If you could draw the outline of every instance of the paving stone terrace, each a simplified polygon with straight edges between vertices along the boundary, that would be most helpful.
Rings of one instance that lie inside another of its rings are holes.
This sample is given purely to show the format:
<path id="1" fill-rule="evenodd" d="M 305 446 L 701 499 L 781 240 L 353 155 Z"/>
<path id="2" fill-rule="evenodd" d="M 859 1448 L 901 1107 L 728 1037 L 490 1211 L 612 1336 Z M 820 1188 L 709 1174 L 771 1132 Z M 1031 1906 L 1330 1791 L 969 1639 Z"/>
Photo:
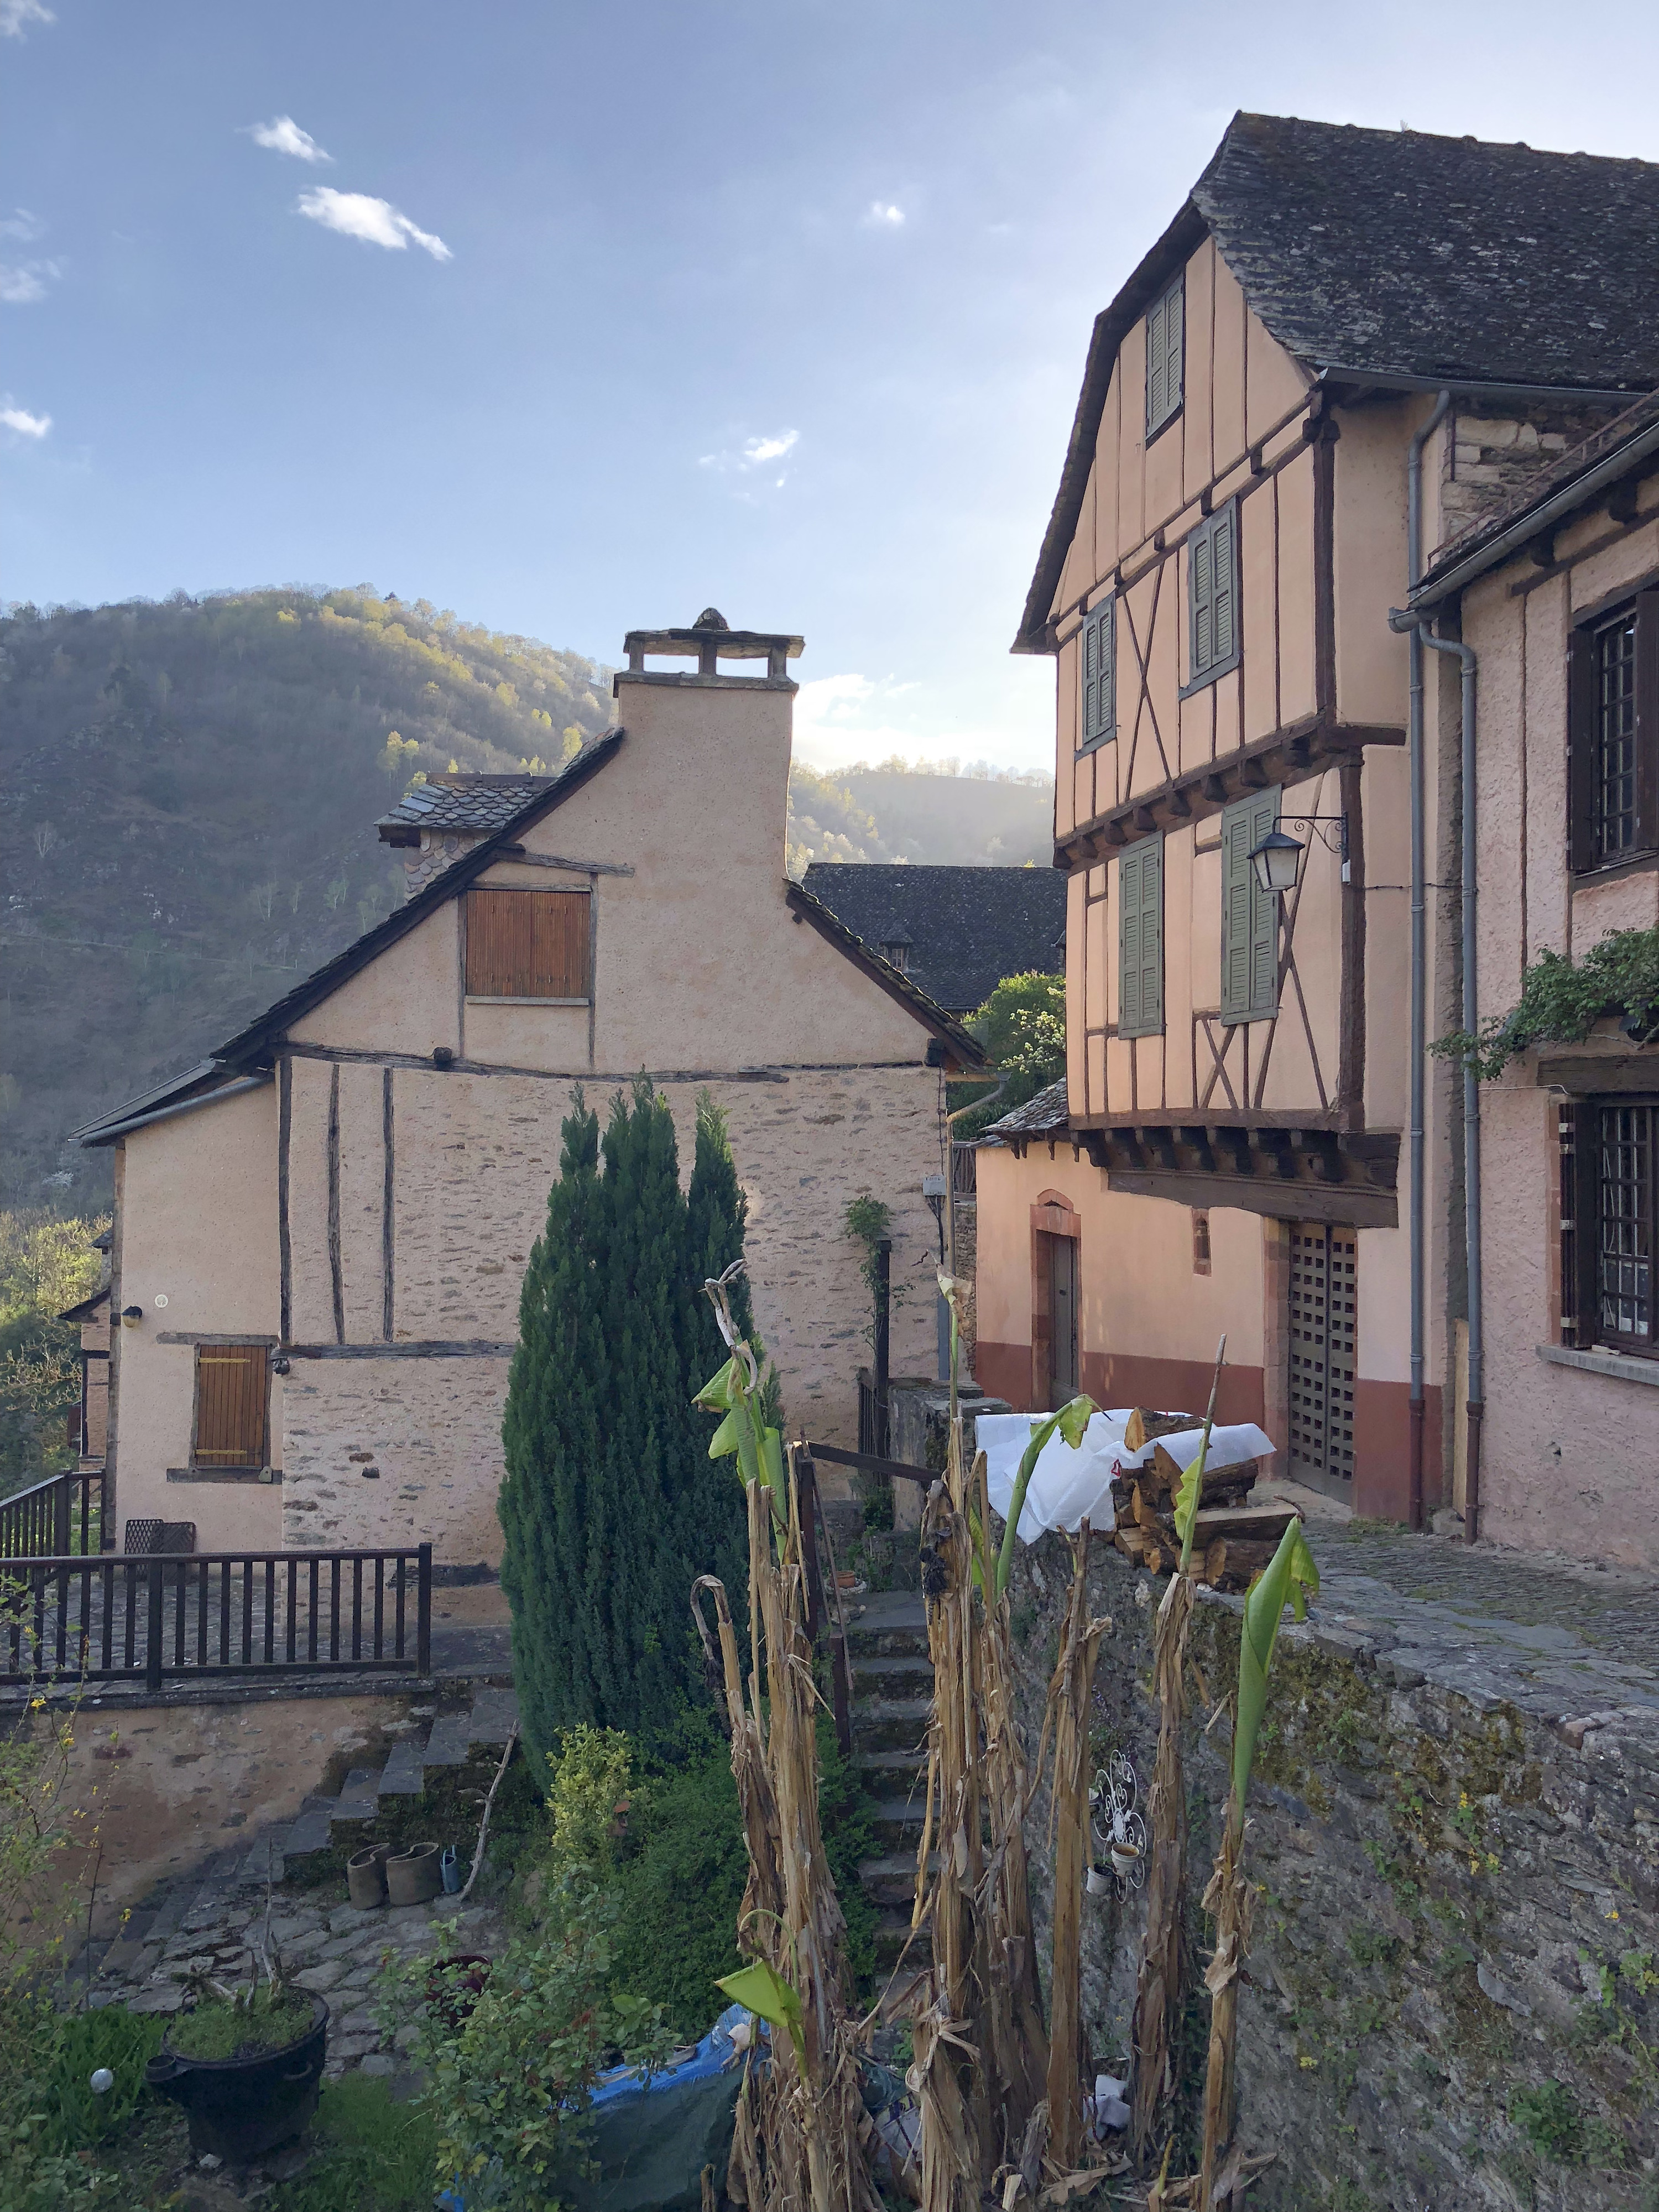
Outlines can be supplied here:
<path id="1" fill-rule="evenodd" d="M 205 1974 L 228 1985 L 248 1977 L 267 1935 L 293 1981 L 326 1997 L 331 2009 L 326 2072 L 398 2075 L 416 2032 L 410 2024 L 388 2033 L 377 2014 L 376 1985 L 385 1964 L 416 1956 L 493 1955 L 504 1931 L 499 1909 L 491 1903 L 446 1895 L 420 1905 L 360 1909 L 346 1901 L 343 1875 L 320 1884 L 305 1879 L 321 1862 L 332 1870 L 380 1814 L 422 1799 L 444 1773 L 507 1745 L 517 1715 L 512 1692 L 480 1687 L 466 1710 L 417 1715 L 432 1724 L 394 1743 L 381 1769 L 353 1769 L 336 1796 L 310 1796 L 294 1820 L 272 1828 L 163 1888 L 133 1912 L 120 1936 L 85 1957 L 92 2007 L 123 2001 L 139 2012 L 168 2014 L 180 2010 L 193 1978 Z"/>

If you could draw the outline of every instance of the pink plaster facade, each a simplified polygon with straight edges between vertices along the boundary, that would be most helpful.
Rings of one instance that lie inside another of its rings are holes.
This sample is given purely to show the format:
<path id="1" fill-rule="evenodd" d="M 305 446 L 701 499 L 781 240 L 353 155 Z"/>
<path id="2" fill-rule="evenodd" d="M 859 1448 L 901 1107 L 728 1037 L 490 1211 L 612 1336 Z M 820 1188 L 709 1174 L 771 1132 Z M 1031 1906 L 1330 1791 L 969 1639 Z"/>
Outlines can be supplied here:
<path id="1" fill-rule="evenodd" d="M 1579 1143 L 1595 1141 L 1587 1124 L 1595 1099 L 1659 1098 L 1659 1048 L 1633 1048 L 1607 1018 L 1583 1045 L 1544 1044 L 1512 1060 L 1496 1081 L 1482 1086 L 1485 1412 L 1480 1486 L 1480 1528 L 1497 1540 L 1582 1553 L 1649 1568 L 1659 1564 L 1659 1359 L 1604 1340 L 1596 1313 L 1578 1311 L 1563 1256 L 1571 1253 L 1571 1188 L 1563 1179 L 1563 1115 L 1578 1115 Z M 1628 604 L 1659 579 L 1659 482 L 1639 482 L 1618 520 L 1594 499 L 1558 531 L 1543 564 L 1529 551 L 1498 562 L 1463 592 L 1461 634 L 1478 653 L 1477 786 L 1479 989 L 1483 1014 L 1499 1014 L 1516 1002 L 1525 968 L 1546 951 L 1577 958 L 1610 930 L 1659 927 L 1659 860 L 1650 851 L 1617 866 L 1576 872 L 1570 865 L 1568 655 L 1573 630 Z"/>
<path id="2" fill-rule="evenodd" d="M 116 1332 L 116 1512 L 196 1521 L 198 1548 L 432 1543 L 440 1562 L 495 1561 L 500 1425 L 523 1270 L 556 1172 L 562 1122 L 579 1084 L 599 1107 L 643 1068 L 672 1103 L 688 1176 L 697 1095 L 707 1089 L 725 1109 L 749 1211 L 748 1249 L 758 1326 L 781 1371 L 788 1419 L 825 1441 L 854 1442 L 868 1296 L 841 1217 L 849 1198 L 868 1190 L 892 1209 L 895 1370 L 931 1364 L 936 1232 L 921 1185 L 940 1164 L 941 1076 L 965 1061 L 945 1018 L 820 925 L 783 876 L 793 681 L 641 670 L 616 678 L 624 734 L 595 774 L 515 834 L 515 846 L 475 877 L 482 888 L 574 889 L 591 900 L 591 980 L 585 1004 L 501 1003 L 466 995 L 465 897 L 429 888 L 424 916 L 282 1026 L 264 1085 L 126 1134 L 118 1164 L 117 1305 L 140 1305 L 143 1322 Z M 261 1340 L 272 1354 L 267 1466 L 230 1480 L 191 1468 L 194 1364 L 202 1339 Z"/>

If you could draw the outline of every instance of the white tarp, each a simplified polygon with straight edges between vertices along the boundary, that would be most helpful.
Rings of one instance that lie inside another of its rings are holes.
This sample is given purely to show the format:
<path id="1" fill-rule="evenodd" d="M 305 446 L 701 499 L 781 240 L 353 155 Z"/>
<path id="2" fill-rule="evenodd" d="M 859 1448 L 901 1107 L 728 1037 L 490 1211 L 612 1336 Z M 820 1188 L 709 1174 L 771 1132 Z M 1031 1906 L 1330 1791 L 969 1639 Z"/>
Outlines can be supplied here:
<path id="1" fill-rule="evenodd" d="M 1017 1534 L 1028 1545 L 1052 1528 L 1075 1534 L 1084 1518 L 1097 1531 L 1109 1532 L 1116 1525 L 1110 1492 L 1111 1480 L 1151 1462 L 1154 1443 L 1131 1453 L 1123 1442 L 1133 1408 L 1097 1411 L 1091 1418 L 1079 1446 L 1073 1449 L 1056 1431 L 1038 1457 L 1028 1487 Z M 994 1510 L 1006 1520 L 1010 1509 L 1020 1461 L 1042 1414 L 980 1415 L 975 1425 L 977 1445 L 987 1453 L 988 1493 Z M 1217 1468 L 1267 1456 L 1275 1449 L 1261 1430 L 1251 1423 L 1213 1429 L 1206 1465 Z M 1196 1455 L 1203 1436 L 1201 1420 L 1194 1427 L 1154 1439 L 1184 1471 Z"/>

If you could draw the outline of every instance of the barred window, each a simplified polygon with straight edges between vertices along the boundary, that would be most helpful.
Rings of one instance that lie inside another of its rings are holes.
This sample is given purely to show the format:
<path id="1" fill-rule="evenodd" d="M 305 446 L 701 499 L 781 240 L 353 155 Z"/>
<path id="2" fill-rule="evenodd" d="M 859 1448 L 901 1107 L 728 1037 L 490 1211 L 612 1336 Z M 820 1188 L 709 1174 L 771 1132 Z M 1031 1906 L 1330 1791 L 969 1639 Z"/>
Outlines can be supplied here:
<path id="1" fill-rule="evenodd" d="M 1656 1142 L 1659 1138 L 1659 1098 L 1620 1097 L 1571 1102 L 1559 1108 L 1561 1339 L 1579 1350 L 1600 1346 L 1657 1357 L 1653 1259 L 1659 1237 L 1659 1188 L 1656 1188 Z"/>
<path id="2" fill-rule="evenodd" d="M 1614 614 L 1573 631 L 1569 647 L 1570 859 L 1577 872 L 1614 865 L 1659 848 L 1659 592 L 1646 592 Z"/>

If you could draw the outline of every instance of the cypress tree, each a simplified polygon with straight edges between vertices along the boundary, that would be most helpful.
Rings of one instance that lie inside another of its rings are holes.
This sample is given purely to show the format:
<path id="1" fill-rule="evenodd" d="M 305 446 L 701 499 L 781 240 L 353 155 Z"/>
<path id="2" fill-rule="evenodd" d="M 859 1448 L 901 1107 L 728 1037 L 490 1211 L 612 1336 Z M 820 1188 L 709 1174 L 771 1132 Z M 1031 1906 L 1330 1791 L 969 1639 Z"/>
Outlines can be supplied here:
<path id="1" fill-rule="evenodd" d="M 714 1422 L 690 1401 L 727 1356 L 700 1285 L 741 1254 L 745 1208 L 720 1113 L 706 1094 L 698 1103 L 696 1150 L 689 1200 L 680 1190 L 675 1127 L 667 1104 L 643 1077 L 614 1099 L 603 1137 L 580 1091 L 564 1128 L 559 1177 L 550 1195 L 547 1229 L 530 1255 L 503 1425 L 506 1470 L 498 1508 L 506 1540 L 501 1578 L 512 1608 L 514 1666 L 526 1739 L 538 1755 L 553 1748 L 557 1731 L 585 1720 L 663 1745 L 676 1735 L 684 1705 L 706 1697 L 687 1601 L 696 1574 L 719 1572 L 737 1599 L 743 1589 L 747 1547 L 742 1493 L 729 1462 L 706 1456 Z"/>
<path id="2" fill-rule="evenodd" d="M 503 1426 L 505 1474 L 497 1508 L 505 1538 L 501 1577 L 511 1610 L 514 1675 L 526 1739 L 538 1756 L 553 1747 L 557 1729 L 603 1717 L 586 1628 L 587 1525 L 610 1384 L 609 1361 L 601 1322 L 599 1276 L 607 1247 L 607 1195 L 599 1174 L 599 1123 L 579 1088 L 563 1127 L 560 1174 L 550 1192 L 546 1229 L 532 1249 L 521 1294 L 520 1340 L 512 1361 Z"/>

